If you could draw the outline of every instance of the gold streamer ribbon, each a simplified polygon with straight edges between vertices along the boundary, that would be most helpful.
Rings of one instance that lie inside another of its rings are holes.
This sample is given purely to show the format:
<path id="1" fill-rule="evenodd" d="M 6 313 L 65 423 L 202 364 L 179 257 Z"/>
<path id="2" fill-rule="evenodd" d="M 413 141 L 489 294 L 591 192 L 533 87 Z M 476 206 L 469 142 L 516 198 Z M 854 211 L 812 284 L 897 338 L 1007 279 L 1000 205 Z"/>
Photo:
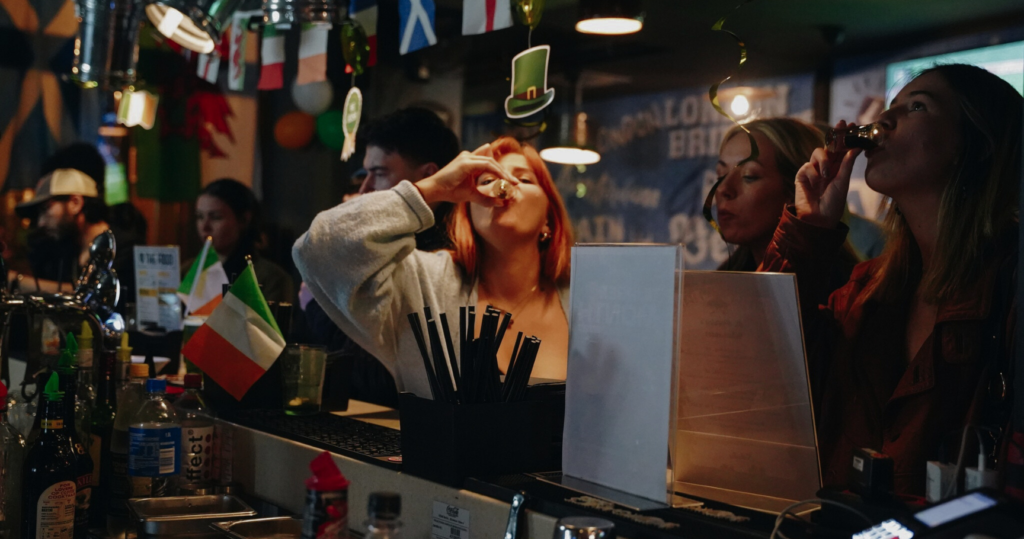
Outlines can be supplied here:
<path id="1" fill-rule="evenodd" d="M 719 87 L 732 79 L 733 75 L 729 75 L 724 79 L 713 84 L 709 90 L 709 97 L 712 105 L 716 111 L 740 127 L 747 135 L 752 153 L 736 166 L 740 166 L 749 161 L 756 161 L 759 156 L 759 150 L 755 139 L 750 131 L 722 108 L 718 98 Z M 732 31 L 723 28 L 727 18 L 738 10 L 744 5 L 752 2 L 755 0 L 743 0 L 731 11 L 719 19 L 712 27 L 712 31 L 724 32 L 736 41 L 740 50 L 740 58 L 737 68 L 737 74 L 746 62 L 748 57 L 747 48 L 744 41 Z M 724 176 L 716 180 L 711 188 L 703 204 L 703 216 L 720 235 L 721 230 L 712 213 L 712 207 L 717 189 L 723 180 Z"/>

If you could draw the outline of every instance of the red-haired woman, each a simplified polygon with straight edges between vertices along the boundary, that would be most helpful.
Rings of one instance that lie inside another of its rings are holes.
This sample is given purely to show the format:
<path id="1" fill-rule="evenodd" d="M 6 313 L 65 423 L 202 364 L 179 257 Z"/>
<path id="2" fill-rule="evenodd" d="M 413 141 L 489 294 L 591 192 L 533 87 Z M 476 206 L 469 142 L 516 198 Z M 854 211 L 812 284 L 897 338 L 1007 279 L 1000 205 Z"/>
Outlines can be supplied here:
<path id="1" fill-rule="evenodd" d="M 536 336 L 543 341 L 532 375 L 564 380 L 568 346 L 568 283 L 572 235 L 567 214 L 549 173 L 535 150 L 510 138 L 502 138 L 471 153 L 466 151 L 437 173 L 414 184 L 404 181 L 391 190 L 368 194 L 319 214 L 294 247 L 294 260 L 312 294 L 344 332 L 381 361 L 394 375 L 398 389 L 427 397 L 430 391 L 418 349 L 405 315 L 428 306 L 436 313 L 445 312 L 455 322 L 459 306 L 476 305 L 479 313 L 488 304 L 514 313 L 513 331 Z M 430 253 L 415 250 L 415 234 L 434 225 L 431 207 L 446 202 L 456 204 L 449 223 L 454 249 Z M 489 183 L 504 178 L 514 186 L 508 199 L 495 198 Z M 501 368 L 506 368 L 514 339 L 506 339 L 498 356 Z"/>

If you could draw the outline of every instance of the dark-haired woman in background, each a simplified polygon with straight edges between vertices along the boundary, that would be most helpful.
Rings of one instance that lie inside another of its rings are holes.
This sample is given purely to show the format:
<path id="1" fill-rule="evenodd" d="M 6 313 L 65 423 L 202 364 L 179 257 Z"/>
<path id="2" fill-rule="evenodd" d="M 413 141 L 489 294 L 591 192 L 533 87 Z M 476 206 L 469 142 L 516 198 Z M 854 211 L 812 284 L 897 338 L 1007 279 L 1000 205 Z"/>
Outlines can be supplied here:
<path id="1" fill-rule="evenodd" d="M 921 495 L 925 489 L 926 461 L 940 459 L 942 445 L 953 459 L 979 455 L 971 428 L 980 429 L 987 441 L 983 451 L 1007 482 L 1007 491 L 1023 495 L 1020 473 L 1009 472 L 1008 464 L 1021 469 L 1022 435 L 1010 427 L 1018 224 L 1018 195 L 1021 167 L 1022 98 L 1010 84 L 984 69 L 965 65 L 943 65 L 925 71 L 902 89 L 879 119 L 881 144 L 867 152 L 866 184 L 892 200 L 886 222 L 890 238 L 882 255 L 856 267 L 849 283 L 832 294 L 820 317 L 806 322 L 808 340 L 817 344 L 810 356 L 824 482 L 846 486 L 854 448 L 870 447 L 894 458 L 896 492 Z M 820 147 L 798 172 L 795 205 L 786 211 L 765 254 L 762 270 L 798 273 L 804 316 L 820 313 L 807 302 L 827 281 L 828 270 L 847 234 L 841 223 L 853 162 L 860 150 L 833 157 Z"/>
<path id="2" fill-rule="evenodd" d="M 212 237 L 212 246 L 230 279 L 244 271 L 247 256 L 251 256 L 256 276 L 266 300 L 293 303 L 295 296 L 295 289 L 292 279 L 285 270 L 273 262 L 261 256 L 259 251 L 262 244 L 262 219 L 260 206 L 251 189 L 239 182 L 231 179 L 221 179 L 208 184 L 201 192 L 196 203 L 196 224 L 199 237 L 203 240 L 208 237 Z M 187 268 L 190 264 L 182 264 Z"/>

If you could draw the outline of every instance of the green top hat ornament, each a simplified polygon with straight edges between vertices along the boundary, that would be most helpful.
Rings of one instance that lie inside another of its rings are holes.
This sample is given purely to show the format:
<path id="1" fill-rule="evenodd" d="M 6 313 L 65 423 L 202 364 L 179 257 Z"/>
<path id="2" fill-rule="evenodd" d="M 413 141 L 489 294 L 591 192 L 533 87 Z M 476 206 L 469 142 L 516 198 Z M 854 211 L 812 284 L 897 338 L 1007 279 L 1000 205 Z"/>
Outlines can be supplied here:
<path id="1" fill-rule="evenodd" d="M 506 114 L 509 118 L 516 119 L 529 116 L 540 111 L 552 103 L 556 90 L 547 88 L 547 80 L 548 62 L 550 54 L 550 46 L 542 45 L 525 50 L 513 57 L 511 95 L 506 98 L 505 105 Z"/>

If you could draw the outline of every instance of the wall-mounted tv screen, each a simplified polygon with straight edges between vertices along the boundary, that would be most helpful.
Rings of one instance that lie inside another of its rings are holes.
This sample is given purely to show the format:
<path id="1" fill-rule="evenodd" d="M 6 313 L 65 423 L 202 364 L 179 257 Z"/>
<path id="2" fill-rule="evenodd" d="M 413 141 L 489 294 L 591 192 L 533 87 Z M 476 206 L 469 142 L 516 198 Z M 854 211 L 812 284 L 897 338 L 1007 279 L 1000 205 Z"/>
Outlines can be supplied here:
<path id="1" fill-rule="evenodd" d="M 886 72 L 886 103 L 890 102 L 895 95 L 919 72 L 937 65 L 959 63 L 975 65 L 986 69 L 1007 81 L 1020 93 L 1024 96 L 1024 41 L 1015 42 L 931 56 L 888 64 Z"/>

